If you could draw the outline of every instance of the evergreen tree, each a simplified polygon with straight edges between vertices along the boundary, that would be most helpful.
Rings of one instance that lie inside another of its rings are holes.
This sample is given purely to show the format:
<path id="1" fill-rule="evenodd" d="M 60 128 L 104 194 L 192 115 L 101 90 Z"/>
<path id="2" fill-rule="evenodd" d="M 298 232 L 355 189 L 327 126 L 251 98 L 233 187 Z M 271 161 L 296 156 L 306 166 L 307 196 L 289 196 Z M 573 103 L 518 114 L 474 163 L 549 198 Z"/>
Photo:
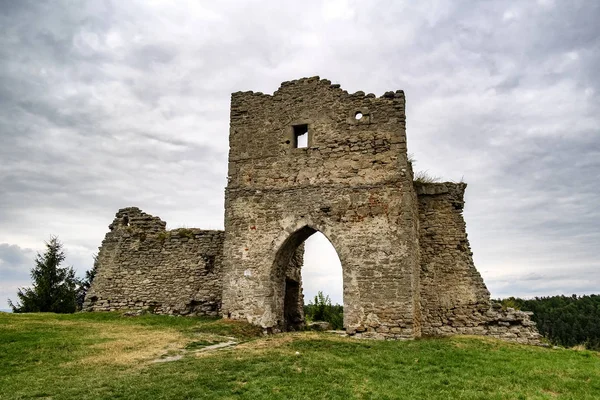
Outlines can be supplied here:
<path id="1" fill-rule="evenodd" d="M 38 252 L 35 262 L 35 267 L 31 269 L 32 288 L 19 288 L 17 295 L 20 301 L 15 305 L 9 299 L 9 303 L 14 313 L 39 312 L 71 313 L 76 311 L 76 303 L 77 281 L 72 267 L 59 267 L 65 259 L 65 254 L 62 248 L 62 243 L 54 235 L 46 245 L 46 252 L 41 256 Z"/>

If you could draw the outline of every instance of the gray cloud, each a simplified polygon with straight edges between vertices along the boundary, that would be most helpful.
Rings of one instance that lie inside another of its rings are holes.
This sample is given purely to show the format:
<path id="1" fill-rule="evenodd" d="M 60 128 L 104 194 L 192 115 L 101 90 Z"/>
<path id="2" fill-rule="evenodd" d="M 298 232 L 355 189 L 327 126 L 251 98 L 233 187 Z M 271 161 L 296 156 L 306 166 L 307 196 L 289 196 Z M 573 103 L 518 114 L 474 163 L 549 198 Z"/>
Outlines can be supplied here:
<path id="1" fill-rule="evenodd" d="M 517 296 L 529 298 L 554 295 L 589 294 L 598 294 L 598 282 L 600 279 L 600 270 L 597 263 L 586 265 L 571 265 L 569 269 L 560 266 L 553 268 L 550 262 L 550 268 L 546 268 L 543 272 L 516 274 L 510 274 L 502 276 L 491 277 L 488 281 L 489 284 L 496 288 L 496 296 L 500 297 Z"/>
<path id="2" fill-rule="evenodd" d="M 3 271 L 14 268 L 19 268 L 27 264 L 31 264 L 33 251 L 30 249 L 23 249 L 16 245 L 10 245 L 6 243 L 2 243 L 0 246 L 0 263 Z"/>
<path id="3" fill-rule="evenodd" d="M 30 277 L 29 272 L 33 262 L 35 255 L 33 250 L 20 247 L 16 245 L 10 245 L 6 243 L 0 243 L 0 309 L 8 309 L 7 301 L 9 297 L 16 302 L 16 295 L 17 287 L 21 287 L 29 284 Z"/>
<path id="4" fill-rule="evenodd" d="M 597 72 L 600 59 L 599 4 L 593 1 L 399 2 L 338 1 L 297 3 L 224 1 L 207 4 L 192 2 L 95 1 L 57 2 L 39 1 L 2 2 L 0 49 L 0 241 L 26 248 L 41 248 L 50 234 L 59 234 L 78 269 L 88 265 L 117 209 L 132 204 L 163 218 L 170 224 L 222 229 L 223 191 L 227 170 L 229 94 L 239 90 L 274 91 L 281 81 L 317 74 L 340 83 L 346 90 L 378 93 L 399 88 L 406 90 L 409 150 L 416 155 L 418 168 L 454 181 L 463 177 L 469 184 L 465 214 L 476 262 L 494 295 L 508 293 L 506 283 L 541 275 L 539 291 L 588 289 L 547 271 L 573 271 L 598 287 L 596 247 L 600 240 L 600 215 L 596 205 L 600 189 L 600 79 Z M 330 257 L 330 276 L 337 276 L 334 257 Z"/>

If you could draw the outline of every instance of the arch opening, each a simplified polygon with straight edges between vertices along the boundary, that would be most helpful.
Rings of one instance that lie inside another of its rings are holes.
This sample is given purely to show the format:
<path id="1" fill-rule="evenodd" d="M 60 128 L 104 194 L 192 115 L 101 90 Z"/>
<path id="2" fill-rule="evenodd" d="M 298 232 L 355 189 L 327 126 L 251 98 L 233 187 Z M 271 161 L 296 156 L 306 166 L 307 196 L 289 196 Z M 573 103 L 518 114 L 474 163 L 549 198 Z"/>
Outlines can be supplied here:
<path id="1" fill-rule="evenodd" d="M 327 237 L 319 231 L 309 226 L 305 226 L 290 235 L 277 252 L 275 263 L 276 307 L 281 318 L 278 324 L 283 331 L 293 331 L 302 329 L 306 325 L 305 310 L 305 304 L 312 300 L 319 291 L 330 297 L 333 309 L 333 304 L 343 304 L 343 282 L 342 265 L 336 249 Z M 337 312 L 338 324 L 341 324 L 342 316 L 338 305 Z M 306 289 L 307 296 L 304 295 Z"/>

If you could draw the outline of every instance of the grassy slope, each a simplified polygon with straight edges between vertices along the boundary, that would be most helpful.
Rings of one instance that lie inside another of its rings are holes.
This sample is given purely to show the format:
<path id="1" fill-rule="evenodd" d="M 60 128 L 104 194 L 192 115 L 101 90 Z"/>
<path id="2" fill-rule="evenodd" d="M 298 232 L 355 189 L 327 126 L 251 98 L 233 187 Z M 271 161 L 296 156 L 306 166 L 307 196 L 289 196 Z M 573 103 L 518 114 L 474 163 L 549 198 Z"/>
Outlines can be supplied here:
<path id="1" fill-rule="evenodd" d="M 64 315 L 42 314 L 17 315 L 0 313 L 0 399 L 43 397 L 57 399 L 84 399 L 91 398 L 124 399 L 240 398 L 245 399 L 331 399 L 366 398 L 389 399 L 600 399 L 600 355 L 587 351 L 557 350 L 509 344 L 488 339 L 465 338 L 428 339 L 405 342 L 362 341 L 315 333 L 287 334 L 257 339 L 257 331 L 247 325 L 217 320 L 158 316 L 124 317 L 113 313 Z M 194 353 L 205 344 L 228 340 L 224 336 L 233 336 L 243 343 L 235 348 L 207 353 Z M 183 353 L 184 357 L 177 361 L 153 364 L 150 360 Z"/>

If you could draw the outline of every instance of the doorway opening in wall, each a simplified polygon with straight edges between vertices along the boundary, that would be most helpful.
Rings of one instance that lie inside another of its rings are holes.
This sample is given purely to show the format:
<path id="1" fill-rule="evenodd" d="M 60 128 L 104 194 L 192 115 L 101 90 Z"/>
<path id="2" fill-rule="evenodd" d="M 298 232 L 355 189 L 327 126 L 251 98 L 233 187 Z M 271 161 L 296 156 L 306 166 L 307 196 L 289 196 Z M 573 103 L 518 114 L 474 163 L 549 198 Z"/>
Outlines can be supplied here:
<path id="1" fill-rule="evenodd" d="M 339 330 L 343 329 L 343 283 L 341 262 L 335 249 L 329 240 L 320 232 L 316 232 L 304 242 L 304 264 L 302 268 L 302 281 L 303 285 L 305 321 L 310 324 L 319 321 L 328 322 L 332 329 Z"/>
<path id="2" fill-rule="evenodd" d="M 321 329 L 343 329 L 343 279 L 341 263 L 337 252 L 329 240 L 321 232 L 309 227 L 304 227 L 291 235 L 285 242 L 277 253 L 276 262 L 277 278 L 281 284 L 281 305 L 283 313 L 283 329 L 287 331 L 300 330 L 308 324 L 312 324 Z"/>

